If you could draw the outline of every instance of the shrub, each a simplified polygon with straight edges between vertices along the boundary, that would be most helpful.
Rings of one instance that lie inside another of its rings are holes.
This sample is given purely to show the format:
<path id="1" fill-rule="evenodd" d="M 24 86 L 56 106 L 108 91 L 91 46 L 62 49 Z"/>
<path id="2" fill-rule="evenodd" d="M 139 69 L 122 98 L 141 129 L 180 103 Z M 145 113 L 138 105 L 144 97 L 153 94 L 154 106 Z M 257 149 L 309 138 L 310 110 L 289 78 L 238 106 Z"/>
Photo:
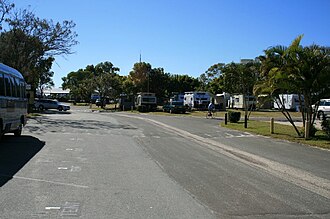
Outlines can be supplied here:
<path id="1" fill-rule="evenodd" d="M 313 125 L 310 130 L 310 135 L 311 137 L 315 137 L 317 131 L 318 131 L 316 127 Z"/>
<path id="2" fill-rule="evenodd" d="M 240 112 L 229 111 L 228 114 L 228 116 L 229 122 L 234 123 L 236 123 L 240 120 L 241 114 Z"/>
<path id="3" fill-rule="evenodd" d="M 330 120 L 324 119 L 321 124 L 322 128 L 323 132 L 324 131 L 328 138 L 330 138 Z"/>

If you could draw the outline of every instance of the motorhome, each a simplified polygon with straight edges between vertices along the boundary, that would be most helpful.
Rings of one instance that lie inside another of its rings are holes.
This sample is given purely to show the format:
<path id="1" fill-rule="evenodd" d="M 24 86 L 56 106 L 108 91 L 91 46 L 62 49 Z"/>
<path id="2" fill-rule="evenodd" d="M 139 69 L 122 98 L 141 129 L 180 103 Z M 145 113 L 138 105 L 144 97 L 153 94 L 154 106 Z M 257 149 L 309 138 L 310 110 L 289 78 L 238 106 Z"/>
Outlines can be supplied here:
<path id="1" fill-rule="evenodd" d="M 155 111 L 157 108 L 157 99 L 155 95 L 155 93 L 141 92 L 139 93 L 138 93 L 136 98 L 135 105 L 138 111 L 144 112 L 151 111 Z"/>
<path id="2" fill-rule="evenodd" d="M 231 96 L 230 100 L 231 104 L 231 107 L 235 109 L 255 109 L 257 101 L 256 102 L 256 97 L 251 95 L 245 95 L 241 94 L 239 95 L 235 95 Z"/>
<path id="3" fill-rule="evenodd" d="M 281 109 L 282 107 L 281 103 L 283 103 L 285 109 L 287 110 L 299 112 L 300 111 L 302 107 L 300 105 L 299 99 L 299 95 L 297 94 L 280 94 L 278 100 L 274 102 L 274 108 L 277 109 Z M 304 98 L 305 97 L 301 96 L 302 105 L 304 106 Z"/>
<path id="4" fill-rule="evenodd" d="M 211 96 L 212 97 L 210 93 L 201 91 L 196 91 L 192 92 L 185 92 L 184 97 L 184 105 L 190 109 L 207 109 L 207 107 L 211 100 Z"/>

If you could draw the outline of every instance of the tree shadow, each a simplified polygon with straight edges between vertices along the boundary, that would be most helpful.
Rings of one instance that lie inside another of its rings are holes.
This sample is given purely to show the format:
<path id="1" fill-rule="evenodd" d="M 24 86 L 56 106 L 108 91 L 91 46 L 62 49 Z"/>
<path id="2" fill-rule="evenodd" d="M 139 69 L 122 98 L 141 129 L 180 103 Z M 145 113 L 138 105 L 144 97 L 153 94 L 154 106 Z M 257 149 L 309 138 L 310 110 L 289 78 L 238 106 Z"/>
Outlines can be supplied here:
<path id="1" fill-rule="evenodd" d="M 59 120 L 55 120 L 45 117 L 40 117 L 38 118 L 31 118 L 31 120 L 35 120 L 37 122 L 30 123 L 24 128 L 27 130 L 33 133 L 37 133 L 58 132 L 62 127 L 70 128 L 78 130 L 108 130 L 115 129 L 134 130 L 138 128 L 127 124 L 115 124 L 110 122 L 93 120 L 71 120 L 67 119 Z"/>
<path id="2" fill-rule="evenodd" d="M 69 111 L 60 111 L 53 109 L 55 110 L 50 110 L 50 109 L 48 110 L 38 111 L 39 114 L 51 115 L 56 114 L 62 115 L 60 114 L 65 114 L 67 115 L 72 113 Z"/>
<path id="3" fill-rule="evenodd" d="M 16 173 L 21 169 L 44 147 L 45 143 L 36 138 L 31 136 L 27 136 L 15 137 L 12 135 L 4 135 L 0 143 L 0 188 L 4 185 L 10 180 L 11 180 Z"/>

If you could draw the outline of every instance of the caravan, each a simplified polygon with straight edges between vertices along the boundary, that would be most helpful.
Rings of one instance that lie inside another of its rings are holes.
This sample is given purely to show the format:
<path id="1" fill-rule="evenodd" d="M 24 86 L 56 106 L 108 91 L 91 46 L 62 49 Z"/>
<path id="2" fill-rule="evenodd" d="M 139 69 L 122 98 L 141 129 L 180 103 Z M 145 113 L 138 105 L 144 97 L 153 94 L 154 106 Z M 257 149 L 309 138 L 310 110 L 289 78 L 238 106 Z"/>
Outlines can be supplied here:
<path id="1" fill-rule="evenodd" d="M 211 94 L 207 92 L 197 91 L 193 92 L 185 92 L 184 97 L 184 106 L 188 107 L 190 109 L 207 109 L 207 107 L 211 100 Z"/>
<path id="2" fill-rule="evenodd" d="M 256 97 L 254 96 L 250 96 L 241 94 L 239 95 L 232 95 L 234 96 L 230 97 L 231 107 L 235 109 L 255 109 L 256 107 Z"/>
<path id="3" fill-rule="evenodd" d="M 144 112 L 151 111 L 156 111 L 157 107 L 157 99 L 155 95 L 155 93 L 139 92 L 141 93 L 138 93 L 136 98 L 135 105 L 136 106 L 138 111 Z"/>
<path id="4" fill-rule="evenodd" d="M 286 110 L 289 110 L 299 112 L 302 107 L 300 105 L 299 99 L 299 95 L 297 94 L 280 94 L 278 100 L 274 102 L 274 108 L 277 109 L 281 109 L 282 107 L 280 104 L 279 106 L 277 102 L 281 103 L 282 102 Z M 302 104 L 304 107 L 304 98 L 305 97 L 301 96 Z"/>

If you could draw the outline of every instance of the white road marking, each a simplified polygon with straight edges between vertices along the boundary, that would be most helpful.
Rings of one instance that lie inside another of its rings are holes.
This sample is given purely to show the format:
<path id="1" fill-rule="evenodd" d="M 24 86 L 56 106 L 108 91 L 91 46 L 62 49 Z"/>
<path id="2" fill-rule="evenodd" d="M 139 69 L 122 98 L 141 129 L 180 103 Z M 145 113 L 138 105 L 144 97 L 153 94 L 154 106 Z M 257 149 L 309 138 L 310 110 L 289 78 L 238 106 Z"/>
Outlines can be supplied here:
<path id="1" fill-rule="evenodd" d="M 59 210 L 62 208 L 60 207 L 45 207 L 45 210 Z"/>
<path id="2" fill-rule="evenodd" d="M 14 176 L 4 175 L 0 175 L 0 176 L 11 177 L 17 179 L 32 181 L 48 183 L 58 185 L 69 186 L 79 188 L 83 188 L 85 189 L 90 188 L 88 186 L 75 184 L 69 183 L 59 182 L 46 180 L 40 179 L 31 178 L 27 177 Z"/>

